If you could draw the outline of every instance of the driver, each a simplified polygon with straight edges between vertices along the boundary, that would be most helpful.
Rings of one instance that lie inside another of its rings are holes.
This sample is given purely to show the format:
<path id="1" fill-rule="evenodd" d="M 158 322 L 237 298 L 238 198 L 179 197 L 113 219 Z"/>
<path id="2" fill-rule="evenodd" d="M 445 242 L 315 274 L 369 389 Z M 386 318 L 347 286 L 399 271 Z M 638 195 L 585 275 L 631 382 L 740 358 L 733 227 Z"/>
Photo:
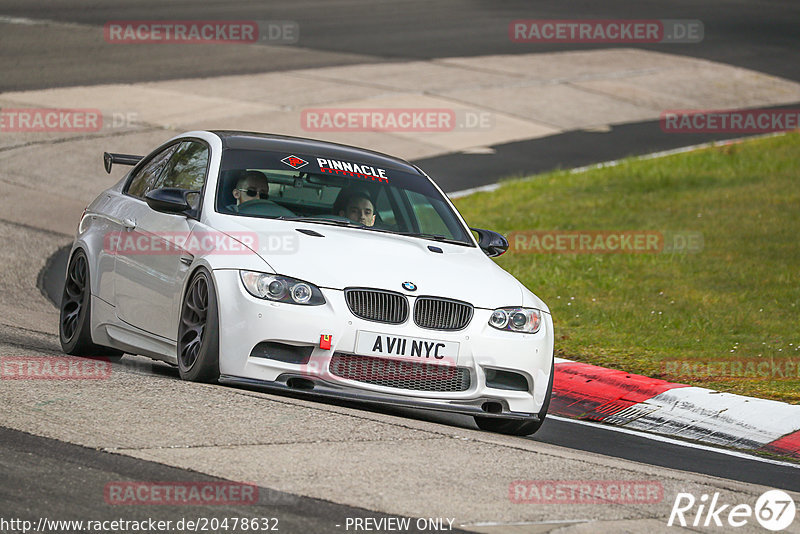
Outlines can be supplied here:
<path id="1" fill-rule="evenodd" d="M 335 213 L 340 216 L 362 224 L 369 227 L 373 226 L 375 222 L 375 210 L 369 194 L 365 189 L 346 189 L 341 192 L 335 204 L 336 208 Z"/>
<path id="2" fill-rule="evenodd" d="M 238 180 L 235 188 L 232 193 L 236 201 L 236 207 L 246 203 L 257 199 L 264 200 L 268 199 L 269 191 L 269 183 L 267 177 L 263 172 L 251 170 L 245 172 L 243 176 Z"/>

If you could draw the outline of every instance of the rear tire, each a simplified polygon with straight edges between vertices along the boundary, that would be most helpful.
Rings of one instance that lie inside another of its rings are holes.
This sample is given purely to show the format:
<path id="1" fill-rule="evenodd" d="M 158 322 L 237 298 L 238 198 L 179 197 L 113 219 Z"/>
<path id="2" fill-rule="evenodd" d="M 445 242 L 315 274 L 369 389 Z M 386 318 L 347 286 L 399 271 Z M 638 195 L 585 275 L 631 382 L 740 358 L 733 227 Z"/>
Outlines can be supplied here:
<path id="1" fill-rule="evenodd" d="M 548 411 L 552 393 L 555 366 L 553 362 L 551 369 L 546 397 L 539 414 L 539 421 L 530 421 L 511 419 L 476 416 L 474 417 L 476 424 L 481 430 L 517 436 L 524 436 L 531 435 L 538 431 L 545 419 Z"/>
<path id="2" fill-rule="evenodd" d="M 178 335 L 177 354 L 179 373 L 182 379 L 191 381 L 213 383 L 219 379 L 219 324 L 217 298 L 211 276 L 205 269 L 201 269 L 193 277 L 186 290 L 181 308 Z"/>
<path id="3" fill-rule="evenodd" d="M 84 251 L 79 249 L 73 255 L 68 266 L 60 307 L 59 330 L 59 336 L 62 349 L 65 353 L 76 356 L 105 357 L 112 361 L 118 361 L 123 353 L 117 350 L 95 344 L 92 340 L 91 333 L 91 288 L 88 261 Z"/>

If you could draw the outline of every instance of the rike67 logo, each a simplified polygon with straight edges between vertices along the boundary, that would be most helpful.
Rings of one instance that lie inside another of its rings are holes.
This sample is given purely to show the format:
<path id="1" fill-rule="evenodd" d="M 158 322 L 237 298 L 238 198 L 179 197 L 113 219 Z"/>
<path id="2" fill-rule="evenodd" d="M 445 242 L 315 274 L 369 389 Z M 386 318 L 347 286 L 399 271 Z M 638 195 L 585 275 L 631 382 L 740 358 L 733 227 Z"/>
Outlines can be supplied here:
<path id="1" fill-rule="evenodd" d="M 720 492 L 715 492 L 711 497 L 705 493 L 698 499 L 690 493 L 678 493 L 674 502 L 667 524 L 668 526 L 695 527 L 723 527 L 727 530 L 745 526 L 754 519 L 764 528 L 771 531 L 780 531 L 785 529 L 793 523 L 796 513 L 796 506 L 792 497 L 782 490 L 769 490 L 761 495 L 757 500 L 754 507 L 747 504 L 733 504 L 720 502 Z"/>

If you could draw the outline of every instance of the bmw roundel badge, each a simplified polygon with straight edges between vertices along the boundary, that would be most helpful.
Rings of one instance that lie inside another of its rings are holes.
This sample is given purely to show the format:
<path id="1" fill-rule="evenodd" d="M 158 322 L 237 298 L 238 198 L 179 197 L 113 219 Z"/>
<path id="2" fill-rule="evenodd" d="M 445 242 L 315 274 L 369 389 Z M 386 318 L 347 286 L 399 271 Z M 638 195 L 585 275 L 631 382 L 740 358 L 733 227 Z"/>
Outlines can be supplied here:
<path id="1" fill-rule="evenodd" d="M 414 291 L 418 288 L 417 287 L 414 283 L 406 281 L 402 283 L 403 290 L 404 289 L 408 291 Z"/>

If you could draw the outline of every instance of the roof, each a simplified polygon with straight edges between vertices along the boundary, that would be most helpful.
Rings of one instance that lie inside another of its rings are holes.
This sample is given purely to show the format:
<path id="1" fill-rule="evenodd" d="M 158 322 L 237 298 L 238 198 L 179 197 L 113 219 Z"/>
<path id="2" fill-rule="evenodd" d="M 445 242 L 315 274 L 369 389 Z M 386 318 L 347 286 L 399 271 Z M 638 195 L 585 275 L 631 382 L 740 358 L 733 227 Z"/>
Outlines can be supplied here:
<path id="1" fill-rule="evenodd" d="M 342 144 L 305 138 L 253 132 L 233 131 L 210 131 L 222 139 L 223 148 L 249 150 L 257 150 L 286 152 L 290 154 L 299 153 L 318 157 L 339 159 L 371 164 L 384 168 L 389 168 L 419 175 L 418 169 L 410 163 L 402 159 L 374 151 Z"/>

